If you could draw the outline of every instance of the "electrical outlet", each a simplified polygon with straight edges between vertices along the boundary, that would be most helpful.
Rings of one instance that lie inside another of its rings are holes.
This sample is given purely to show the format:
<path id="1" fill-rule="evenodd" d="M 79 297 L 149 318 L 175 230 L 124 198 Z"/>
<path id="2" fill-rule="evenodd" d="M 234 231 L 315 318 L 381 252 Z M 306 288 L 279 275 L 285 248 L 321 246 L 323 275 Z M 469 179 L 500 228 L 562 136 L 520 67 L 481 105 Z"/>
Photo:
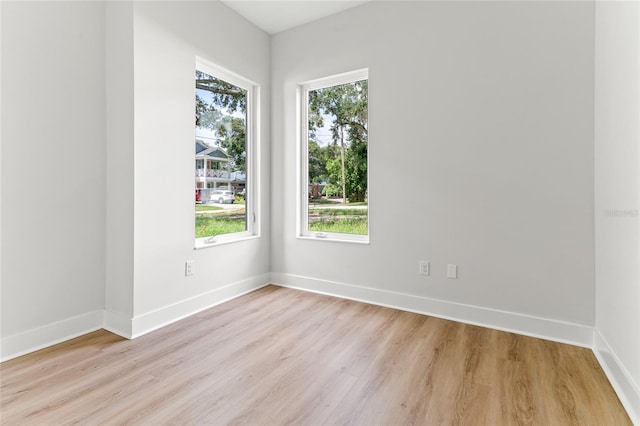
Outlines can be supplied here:
<path id="1" fill-rule="evenodd" d="M 420 260 L 422 261 L 419 261 L 419 274 L 422 275 L 429 276 L 430 274 L 430 265 L 429 261 L 424 260 Z"/>
<path id="2" fill-rule="evenodd" d="M 190 260 L 185 262 L 185 276 L 191 276 L 195 274 L 195 260 Z"/>
<path id="3" fill-rule="evenodd" d="M 457 279 L 458 271 L 458 266 L 454 264 L 448 264 L 447 267 L 447 278 L 456 279 Z"/>

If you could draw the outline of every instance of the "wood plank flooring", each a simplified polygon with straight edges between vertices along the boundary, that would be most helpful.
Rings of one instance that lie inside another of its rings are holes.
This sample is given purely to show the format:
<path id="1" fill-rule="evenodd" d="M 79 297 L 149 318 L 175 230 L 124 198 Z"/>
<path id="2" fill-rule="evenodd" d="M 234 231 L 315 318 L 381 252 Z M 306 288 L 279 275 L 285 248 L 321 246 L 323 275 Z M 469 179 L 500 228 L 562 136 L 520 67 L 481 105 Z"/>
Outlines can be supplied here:
<path id="1" fill-rule="evenodd" d="M 131 341 L 102 330 L 1 364 L 1 425 L 117 424 L 148 425 L 230 424 L 237 425 L 626 425 L 631 423 L 591 350 L 317 294 L 269 286 Z"/>

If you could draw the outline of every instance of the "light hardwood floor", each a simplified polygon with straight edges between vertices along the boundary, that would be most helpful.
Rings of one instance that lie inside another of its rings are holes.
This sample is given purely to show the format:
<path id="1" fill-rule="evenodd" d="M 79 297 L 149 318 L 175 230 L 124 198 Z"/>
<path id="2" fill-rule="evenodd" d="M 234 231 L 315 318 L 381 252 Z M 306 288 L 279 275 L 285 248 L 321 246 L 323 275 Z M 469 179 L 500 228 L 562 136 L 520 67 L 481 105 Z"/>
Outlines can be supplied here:
<path id="1" fill-rule="evenodd" d="M 1 425 L 117 424 L 318 425 L 322 424 L 379 425 L 411 424 L 416 425 L 630 425 L 629 419 L 590 350 L 586 349 L 322 295 L 269 286 L 131 341 L 102 330 L 1 364 Z"/>

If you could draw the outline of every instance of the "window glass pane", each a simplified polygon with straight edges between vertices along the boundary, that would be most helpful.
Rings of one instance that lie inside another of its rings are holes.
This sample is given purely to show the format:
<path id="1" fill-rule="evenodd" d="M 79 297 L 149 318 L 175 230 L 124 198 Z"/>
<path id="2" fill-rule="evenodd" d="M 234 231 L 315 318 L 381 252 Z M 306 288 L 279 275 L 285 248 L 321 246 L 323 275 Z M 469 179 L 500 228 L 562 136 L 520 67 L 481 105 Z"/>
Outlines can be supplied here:
<path id="1" fill-rule="evenodd" d="M 368 125 L 368 80 L 360 80 L 348 83 L 315 89 L 307 91 L 308 131 L 307 141 L 308 179 L 308 232 L 317 232 L 368 235 L 368 181 L 367 177 Z"/>
<path id="2" fill-rule="evenodd" d="M 247 177 L 247 90 L 239 87 L 196 69 L 195 78 L 195 189 L 195 238 L 201 238 L 247 231 L 246 187 Z"/>

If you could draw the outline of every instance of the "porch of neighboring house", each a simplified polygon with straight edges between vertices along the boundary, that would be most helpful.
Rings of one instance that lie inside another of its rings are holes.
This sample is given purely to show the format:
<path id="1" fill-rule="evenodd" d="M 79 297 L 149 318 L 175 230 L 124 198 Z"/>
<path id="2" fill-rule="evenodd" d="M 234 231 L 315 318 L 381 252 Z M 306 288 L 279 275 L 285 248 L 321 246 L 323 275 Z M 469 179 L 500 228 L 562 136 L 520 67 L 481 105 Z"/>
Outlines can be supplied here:
<path id="1" fill-rule="evenodd" d="M 222 148 L 216 147 L 209 147 L 200 141 L 196 140 L 195 169 L 195 188 L 198 189 L 231 189 L 231 183 L 230 158 Z"/>

